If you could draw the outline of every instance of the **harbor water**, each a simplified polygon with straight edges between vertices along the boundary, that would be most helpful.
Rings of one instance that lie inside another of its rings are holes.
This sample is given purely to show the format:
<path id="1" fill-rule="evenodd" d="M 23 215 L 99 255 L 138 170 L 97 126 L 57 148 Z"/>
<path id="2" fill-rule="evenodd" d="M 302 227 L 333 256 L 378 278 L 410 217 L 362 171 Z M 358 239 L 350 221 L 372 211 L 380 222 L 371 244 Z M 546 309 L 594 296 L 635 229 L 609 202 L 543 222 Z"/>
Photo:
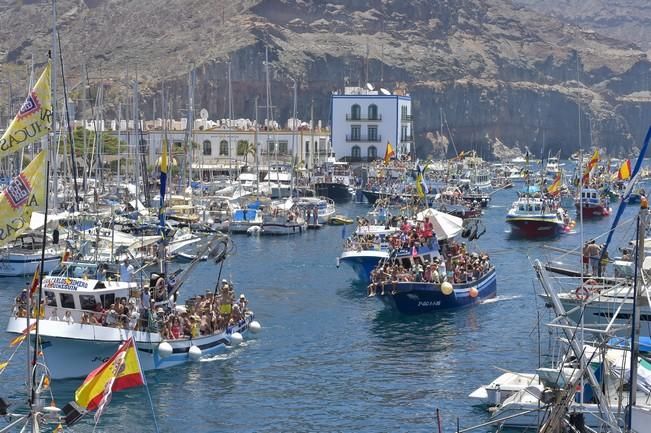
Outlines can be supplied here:
<path id="1" fill-rule="evenodd" d="M 342 236 L 353 231 L 353 226 L 328 226 L 291 237 L 265 237 L 233 236 L 235 250 L 224 265 L 223 277 L 233 279 L 237 294 L 244 293 L 264 330 L 258 334 L 247 334 L 244 344 L 211 359 L 146 374 L 148 387 L 160 432 L 387 432 L 392 431 L 437 432 L 437 408 L 441 416 L 443 432 L 454 432 L 458 422 L 462 428 L 489 420 L 489 413 L 466 396 L 480 385 L 488 383 L 504 370 L 530 372 L 547 359 L 547 327 L 537 325 L 550 317 L 535 293 L 539 288 L 529 260 L 559 255 L 547 247 L 579 249 L 581 237 L 579 230 L 546 242 L 510 239 L 504 217 L 516 195 L 514 190 L 496 191 L 483 219 L 488 231 L 477 241 L 478 248 L 489 253 L 498 273 L 498 297 L 471 308 L 425 316 L 407 317 L 388 309 L 377 299 L 368 297 L 365 285 L 356 281 L 351 268 L 336 268 L 336 258 L 341 252 Z M 112 399 L 95 432 L 155 432 L 154 421 L 146 388 L 140 387 L 113 394 Z M 0 395 L 13 401 L 24 400 L 26 361 L 21 349 L 0 377 Z M 181 298 L 213 290 L 219 267 L 204 261 L 184 286 Z M 5 325 L 15 296 L 29 279 L 1 279 L 0 313 Z M 52 388 L 59 407 L 72 399 L 80 380 L 54 381 Z M 608 230 L 612 216 L 596 221 L 584 222 L 584 240 Z M 338 212 L 352 216 L 363 215 L 370 209 L 365 204 L 338 205 Z M 66 432 L 92 432 L 94 427 L 93 416 L 88 416 Z M 2 362 L 11 354 L 9 334 L 1 334 Z M 567 255 L 562 260 L 578 269 L 579 255 Z M 636 211 L 631 205 L 622 219 L 630 222 Z M 629 223 L 630 231 L 621 236 L 632 236 L 634 223 Z M 496 431 L 489 427 L 477 431 Z"/>

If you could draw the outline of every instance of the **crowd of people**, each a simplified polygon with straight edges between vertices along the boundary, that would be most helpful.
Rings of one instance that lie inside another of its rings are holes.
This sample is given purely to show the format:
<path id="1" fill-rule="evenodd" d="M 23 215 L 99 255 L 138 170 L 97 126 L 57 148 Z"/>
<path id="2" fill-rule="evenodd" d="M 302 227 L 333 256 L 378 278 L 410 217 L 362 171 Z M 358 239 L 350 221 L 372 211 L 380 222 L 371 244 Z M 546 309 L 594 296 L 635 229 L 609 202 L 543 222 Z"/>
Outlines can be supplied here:
<path id="1" fill-rule="evenodd" d="M 233 284 L 224 279 L 216 293 L 208 292 L 204 295 L 197 296 L 186 301 L 186 305 L 177 307 L 165 297 L 158 296 L 156 284 L 165 278 L 159 277 L 153 287 L 144 287 L 139 298 L 135 297 L 126 297 L 116 298 L 106 309 L 101 303 L 97 303 L 91 308 L 82 310 L 76 320 L 70 309 L 60 310 L 55 306 L 46 309 L 46 299 L 42 300 L 40 304 L 36 302 L 32 307 L 31 317 L 57 321 L 63 321 L 72 324 L 77 322 L 90 325 L 112 327 L 137 331 L 159 332 L 164 339 L 172 339 L 193 338 L 223 331 L 246 318 L 248 301 L 242 293 L 236 301 Z M 27 289 L 24 289 L 15 299 L 14 316 L 19 317 L 27 317 Z"/>
<path id="2" fill-rule="evenodd" d="M 448 282 L 455 284 L 463 284 L 479 280 L 492 266 L 488 254 L 471 253 L 467 252 L 465 244 L 451 240 L 440 243 L 441 255 L 435 256 L 430 259 L 421 257 L 417 255 L 411 255 L 408 261 L 403 260 L 388 260 L 383 262 L 371 272 L 371 283 L 368 287 L 368 295 L 373 296 L 379 293 L 384 295 L 387 287 L 393 288 L 398 282 L 423 282 L 437 284 Z"/>

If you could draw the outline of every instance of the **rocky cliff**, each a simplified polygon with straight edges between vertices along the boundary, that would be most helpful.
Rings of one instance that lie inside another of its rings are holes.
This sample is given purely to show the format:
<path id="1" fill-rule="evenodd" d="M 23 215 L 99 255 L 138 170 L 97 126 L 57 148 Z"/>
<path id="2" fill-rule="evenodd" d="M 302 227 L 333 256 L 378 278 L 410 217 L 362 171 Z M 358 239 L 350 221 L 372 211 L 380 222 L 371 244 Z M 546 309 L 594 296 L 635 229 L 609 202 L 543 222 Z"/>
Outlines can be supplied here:
<path id="1" fill-rule="evenodd" d="M 193 67 L 197 70 L 196 108 L 206 107 L 213 118 L 225 117 L 227 62 L 231 60 L 235 116 L 255 118 L 255 101 L 264 106 L 264 49 L 269 47 L 272 99 L 276 119 L 290 117 L 292 79 L 299 83 L 299 117 L 307 119 L 313 106 L 315 119 L 329 119 L 329 93 L 348 84 L 372 83 L 387 88 L 406 88 L 411 92 L 418 152 L 423 156 L 434 152 L 432 135 L 440 130 L 451 139 L 447 150 L 475 149 L 488 157 L 496 139 L 509 146 L 527 146 L 534 151 L 563 149 L 564 155 L 590 144 L 609 148 L 613 153 L 625 153 L 641 141 L 648 126 L 651 99 L 647 91 L 650 64 L 645 53 L 635 45 L 588 31 L 505 0 L 344 0 L 326 2 L 315 0 L 142 0 L 58 0 L 59 30 L 70 83 L 79 83 L 82 63 L 87 64 L 92 81 L 107 84 L 106 105 L 109 112 L 119 100 L 126 101 L 126 83 L 137 74 L 144 93 L 142 108 L 145 117 L 160 116 L 160 89 L 163 81 L 170 94 L 170 113 L 180 118 L 187 104 L 187 72 Z M 28 22 L 32 32 L 15 32 L 0 40 L 1 74 L 15 79 L 24 74 L 32 52 L 41 61 L 51 41 L 48 26 L 51 11 L 31 0 L 0 7 L 0 25 L 7 29 L 12 22 Z"/>
<path id="2" fill-rule="evenodd" d="M 648 1 L 644 0 L 547 0 L 543 1 L 535 0 L 514 0 L 514 2 L 528 7 L 541 13 L 551 15 L 561 20 L 622 40 L 633 42 L 645 50 L 651 50 L 651 12 Z"/>

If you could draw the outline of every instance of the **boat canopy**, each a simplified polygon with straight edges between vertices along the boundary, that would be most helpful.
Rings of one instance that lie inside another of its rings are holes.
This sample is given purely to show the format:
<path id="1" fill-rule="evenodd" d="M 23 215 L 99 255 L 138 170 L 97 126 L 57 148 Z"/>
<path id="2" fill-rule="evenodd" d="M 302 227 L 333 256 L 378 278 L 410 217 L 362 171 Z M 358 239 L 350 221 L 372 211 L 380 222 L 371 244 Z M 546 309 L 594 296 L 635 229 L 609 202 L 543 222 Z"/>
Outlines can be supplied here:
<path id="1" fill-rule="evenodd" d="M 521 193 L 526 194 L 533 194 L 538 193 L 541 191 L 539 186 L 537 185 L 528 185 L 523 188 L 522 187 Z"/>
<path id="2" fill-rule="evenodd" d="M 459 235 L 463 229 L 463 219 L 431 208 L 429 208 L 417 213 L 417 219 L 422 222 L 427 216 L 432 224 L 434 232 L 438 239 L 446 239 L 453 238 Z"/>

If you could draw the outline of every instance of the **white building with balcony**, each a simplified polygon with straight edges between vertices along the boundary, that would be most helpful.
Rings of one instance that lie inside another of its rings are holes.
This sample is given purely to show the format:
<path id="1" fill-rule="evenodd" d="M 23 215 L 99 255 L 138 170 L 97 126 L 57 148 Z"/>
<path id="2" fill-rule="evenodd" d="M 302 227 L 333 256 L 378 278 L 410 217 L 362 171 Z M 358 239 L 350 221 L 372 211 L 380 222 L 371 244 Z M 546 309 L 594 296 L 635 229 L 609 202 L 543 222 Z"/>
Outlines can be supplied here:
<path id="1" fill-rule="evenodd" d="M 411 153 L 414 149 L 412 128 L 411 97 L 407 94 L 392 94 L 384 89 L 379 91 L 356 87 L 346 87 L 343 93 L 333 93 L 331 97 L 332 107 L 331 132 L 332 150 L 337 160 L 358 161 L 368 161 L 384 157 L 388 142 L 390 142 L 398 158 Z"/>

